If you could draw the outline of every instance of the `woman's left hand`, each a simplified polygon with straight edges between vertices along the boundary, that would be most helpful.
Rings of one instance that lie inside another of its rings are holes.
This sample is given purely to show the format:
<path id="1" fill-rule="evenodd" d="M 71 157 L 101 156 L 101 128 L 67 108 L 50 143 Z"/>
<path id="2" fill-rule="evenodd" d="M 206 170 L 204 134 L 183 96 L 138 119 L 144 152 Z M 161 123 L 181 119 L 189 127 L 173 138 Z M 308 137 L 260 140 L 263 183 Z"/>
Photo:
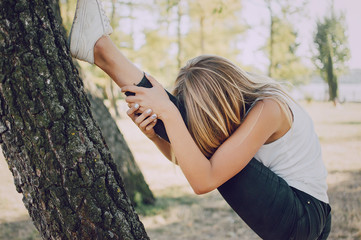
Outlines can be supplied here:
<path id="1" fill-rule="evenodd" d="M 151 88 L 147 88 L 135 86 L 126 86 L 122 87 L 121 92 L 126 92 L 128 91 L 136 94 L 133 96 L 127 96 L 125 99 L 128 104 L 138 104 L 144 109 L 151 109 L 153 113 L 157 114 L 158 118 L 162 120 L 164 116 L 174 105 L 170 100 L 166 92 L 160 83 L 158 82 L 152 77 L 146 74 L 147 79 L 149 80 L 153 87 Z"/>

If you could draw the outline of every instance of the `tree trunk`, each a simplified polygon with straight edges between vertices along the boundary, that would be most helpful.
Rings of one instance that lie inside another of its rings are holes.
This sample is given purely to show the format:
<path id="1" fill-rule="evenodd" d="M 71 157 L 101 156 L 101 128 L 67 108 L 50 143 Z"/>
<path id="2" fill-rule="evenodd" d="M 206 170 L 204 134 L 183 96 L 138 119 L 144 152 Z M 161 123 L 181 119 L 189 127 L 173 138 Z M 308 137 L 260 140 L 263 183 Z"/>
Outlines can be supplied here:
<path id="1" fill-rule="evenodd" d="M 147 184 L 144 179 L 143 175 L 140 170 L 135 161 L 134 158 L 117 125 L 100 97 L 96 97 L 102 95 L 97 92 L 97 87 L 90 81 L 86 81 L 85 86 L 86 92 L 91 104 L 91 108 L 94 118 L 99 125 L 109 148 L 112 156 L 117 166 L 118 171 L 122 177 L 128 195 L 134 205 L 140 204 L 150 204 L 154 203 L 155 199 Z M 55 16 L 55 18 L 60 24 L 62 21 L 58 0 L 52 0 L 52 5 Z M 114 20 L 115 0 L 112 0 L 113 5 L 112 20 Z M 65 37 L 66 35 L 66 31 L 62 23 L 60 27 Z M 80 66 L 75 62 L 77 68 L 81 71 Z M 112 94 L 112 101 L 116 100 Z M 112 106 L 117 110 L 117 105 Z M 112 79 L 110 85 L 113 86 Z M 113 89 L 111 87 L 111 93 L 113 93 Z"/>
<path id="2" fill-rule="evenodd" d="M 104 105 L 103 100 L 89 93 L 87 94 L 91 104 L 91 108 L 95 119 L 99 125 L 101 130 L 107 143 L 112 156 L 117 166 L 118 171 L 123 179 L 127 194 L 135 205 L 140 203 L 147 204 L 154 203 L 155 200 L 153 195 L 144 179 L 143 175 L 138 167 L 130 150 L 121 133 L 118 128 L 116 123 L 111 116 L 106 106 Z"/>
<path id="3" fill-rule="evenodd" d="M 266 0 L 267 7 L 269 11 L 270 17 L 270 38 L 269 60 L 270 62 L 268 68 L 268 76 L 272 78 L 273 77 L 274 67 L 275 63 L 274 62 L 274 24 L 275 23 L 274 20 L 275 19 L 272 7 L 271 2 L 270 0 Z"/>
<path id="4" fill-rule="evenodd" d="M 183 13 L 182 12 L 182 5 L 181 0 L 179 0 L 177 6 L 177 43 L 178 47 L 177 58 L 177 66 L 179 70 L 182 66 L 182 61 L 181 57 L 182 53 L 182 47 L 181 30 L 181 21 Z"/>
<path id="5" fill-rule="evenodd" d="M 331 37 L 329 34 L 327 37 L 328 48 L 329 52 L 327 57 L 326 70 L 327 81 L 329 89 L 329 100 L 332 101 L 335 106 L 337 105 L 338 91 L 338 80 L 336 75 L 334 71 L 333 64 L 333 50 L 332 46 Z"/>
<path id="6" fill-rule="evenodd" d="M 110 95 L 108 95 L 109 101 L 110 99 L 111 106 L 114 110 L 116 118 L 120 116 L 118 109 L 116 98 L 114 92 L 114 88 L 113 84 L 114 84 L 112 79 L 109 79 L 109 87 Z M 115 8 L 116 10 L 115 4 L 115 0 L 112 0 L 112 9 L 110 21 L 113 27 L 114 25 L 115 27 L 114 21 L 115 23 Z M 98 119 L 97 121 L 99 122 Z"/>
<path id="7" fill-rule="evenodd" d="M 200 48 L 201 54 L 204 54 L 205 50 L 205 46 L 204 31 L 204 22 L 205 18 L 204 15 L 201 15 L 200 18 Z"/>
<path id="8" fill-rule="evenodd" d="M 133 208 L 127 195 L 122 181 L 99 129 L 92 116 L 88 100 L 84 92 L 82 82 L 69 54 L 65 39 L 61 31 L 50 2 L 46 0 L 1 0 L 0 5 L 0 66 L 2 70 L 0 74 L 0 138 L 5 158 L 13 175 L 17 191 L 23 194 L 23 201 L 43 239 L 149 239 L 143 226 Z"/>
<path id="9" fill-rule="evenodd" d="M 327 68 L 327 74 L 326 72 L 327 77 L 327 81 L 329 89 L 329 100 L 332 101 L 335 106 L 337 105 L 338 91 L 338 84 L 337 77 L 334 73 L 333 65 L 333 61 L 331 55 L 331 53 L 328 57 Z"/>
<path id="10" fill-rule="evenodd" d="M 112 79 L 109 79 L 109 89 L 110 95 L 108 95 L 109 101 L 110 99 L 111 106 L 114 110 L 115 115 L 116 117 L 120 117 L 119 110 L 118 111 L 117 101 L 116 97 L 114 93 L 114 88 L 113 84 L 114 84 Z"/>

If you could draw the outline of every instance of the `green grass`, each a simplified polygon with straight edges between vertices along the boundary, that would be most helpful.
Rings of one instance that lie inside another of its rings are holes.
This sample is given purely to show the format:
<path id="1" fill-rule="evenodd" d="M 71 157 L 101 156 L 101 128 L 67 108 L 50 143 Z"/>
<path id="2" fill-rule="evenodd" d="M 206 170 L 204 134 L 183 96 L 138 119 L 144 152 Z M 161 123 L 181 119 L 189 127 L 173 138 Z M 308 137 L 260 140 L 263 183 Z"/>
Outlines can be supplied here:
<path id="1" fill-rule="evenodd" d="M 39 233 L 35 227 L 30 219 L 20 221 L 12 222 L 7 222 L 0 224 L 0 239 L 3 240 L 40 240 L 41 238 Z"/>
<path id="2" fill-rule="evenodd" d="M 138 204 L 135 208 L 138 214 L 145 216 L 154 216 L 160 214 L 164 214 L 172 208 L 176 206 L 183 205 L 189 205 L 196 204 L 198 199 L 194 194 L 192 195 L 185 191 L 180 187 L 171 187 L 155 193 L 156 195 L 156 202 L 152 205 Z"/>

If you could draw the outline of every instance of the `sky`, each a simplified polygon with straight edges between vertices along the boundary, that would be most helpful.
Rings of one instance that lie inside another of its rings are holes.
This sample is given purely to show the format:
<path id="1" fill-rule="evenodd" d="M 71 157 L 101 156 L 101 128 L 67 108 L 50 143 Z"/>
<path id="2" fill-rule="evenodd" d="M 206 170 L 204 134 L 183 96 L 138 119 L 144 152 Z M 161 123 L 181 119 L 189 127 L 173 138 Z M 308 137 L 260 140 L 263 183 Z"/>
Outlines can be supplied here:
<path id="1" fill-rule="evenodd" d="M 269 16 L 263 0 L 243 0 L 244 9 L 243 13 L 246 20 L 250 25 L 255 26 L 249 31 L 245 40 L 241 43 L 243 52 L 240 59 L 244 65 L 253 65 L 260 69 L 265 71 L 267 67 L 268 61 L 263 51 L 258 49 L 264 45 L 269 33 L 269 22 L 268 20 Z M 345 14 L 349 44 L 351 55 L 351 59 L 346 64 L 352 69 L 357 68 L 361 69 L 361 13 L 361 0 L 334 0 L 334 3 L 336 11 L 343 11 Z M 316 26 L 317 19 L 321 19 L 328 11 L 331 0 L 309 0 L 308 10 L 306 9 L 307 16 L 295 20 L 295 26 L 298 31 L 299 41 L 300 45 L 298 53 L 306 59 L 310 59 L 312 55 L 313 41 L 313 36 Z M 311 62 L 306 60 L 306 64 L 311 64 Z"/>

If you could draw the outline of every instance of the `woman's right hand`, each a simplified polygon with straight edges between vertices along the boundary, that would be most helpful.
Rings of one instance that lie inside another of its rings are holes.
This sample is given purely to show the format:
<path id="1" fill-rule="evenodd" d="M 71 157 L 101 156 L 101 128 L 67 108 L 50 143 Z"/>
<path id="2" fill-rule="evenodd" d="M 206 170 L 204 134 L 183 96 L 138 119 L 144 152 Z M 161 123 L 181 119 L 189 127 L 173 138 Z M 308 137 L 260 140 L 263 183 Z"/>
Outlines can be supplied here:
<path id="1" fill-rule="evenodd" d="M 152 140 L 157 137 L 157 135 L 154 130 L 153 127 L 156 125 L 157 121 L 157 116 L 156 114 L 152 114 L 152 110 L 150 109 L 140 109 L 138 104 L 129 104 L 129 109 L 127 112 L 127 114 L 132 120 L 148 138 Z"/>

